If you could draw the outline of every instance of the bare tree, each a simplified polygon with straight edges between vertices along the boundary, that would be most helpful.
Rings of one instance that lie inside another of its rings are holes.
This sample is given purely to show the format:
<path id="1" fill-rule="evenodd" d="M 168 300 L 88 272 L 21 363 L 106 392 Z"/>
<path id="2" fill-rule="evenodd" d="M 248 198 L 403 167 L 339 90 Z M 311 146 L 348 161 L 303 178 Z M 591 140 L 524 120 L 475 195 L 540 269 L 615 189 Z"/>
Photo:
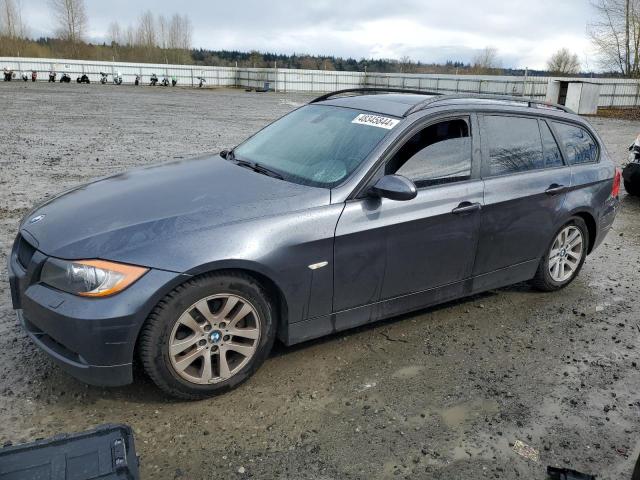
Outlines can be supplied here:
<path id="1" fill-rule="evenodd" d="M 190 19 L 185 15 L 174 14 L 170 21 L 169 28 L 168 43 L 167 47 L 171 49 L 188 50 L 191 48 L 192 42 L 192 34 L 193 28 Z"/>
<path id="2" fill-rule="evenodd" d="M 108 38 L 111 42 L 119 45 L 123 43 L 123 34 L 120 24 L 116 21 L 110 23 L 108 30 Z"/>
<path id="3" fill-rule="evenodd" d="M 193 41 L 193 25 L 189 17 L 183 14 L 182 27 L 182 45 L 183 49 L 188 50 L 192 49 Z"/>
<path id="4" fill-rule="evenodd" d="M 146 48 L 147 49 L 153 49 L 157 44 L 157 38 L 155 20 L 153 13 L 151 11 L 147 11 L 140 16 L 137 32 L 137 44 Z"/>
<path id="5" fill-rule="evenodd" d="M 25 25 L 22 19 L 22 6 L 20 0 L 0 0 L 0 55 L 19 56 L 24 49 L 27 34 Z"/>
<path id="6" fill-rule="evenodd" d="M 617 71 L 628 77 L 640 77 L 640 0 L 592 0 L 592 5 L 598 18 L 588 28 L 589 35 L 599 55 L 599 62 L 601 67 Z"/>
<path id="7" fill-rule="evenodd" d="M 7 37 L 10 39 L 20 39 L 26 37 L 26 28 L 22 20 L 22 6 L 20 0 L 0 0 L 0 35 Z"/>
<path id="8" fill-rule="evenodd" d="M 192 24 L 187 15 L 174 14 L 170 19 L 163 15 L 156 16 L 152 11 L 147 10 L 140 16 L 135 24 L 122 28 L 118 22 L 111 22 L 108 31 L 108 38 L 119 46 L 128 47 L 124 49 L 116 48 L 116 56 L 122 55 L 124 59 L 136 60 L 140 57 L 146 61 L 176 63 L 183 63 L 191 60 L 190 52 L 192 41 Z"/>
<path id="9" fill-rule="evenodd" d="M 403 56 L 399 59 L 398 64 L 401 73 L 415 73 L 416 69 L 416 65 L 415 64 L 411 59 L 410 57 L 405 55 L 406 56 Z"/>
<path id="10" fill-rule="evenodd" d="M 567 48 L 562 48 L 552 55 L 547 64 L 547 69 L 554 74 L 567 75 L 574 75 L 580 72 L 580 63 L 578 55 L 570 52 Z"/>
<path id="11" fill-rule="evenodd" d="M 126 46 L 131 47 L 135 45 L 136 43 L 136 34 L 135 29 L 133 25 L 129 25 L 125 31 L 124 34 L 124 42 Z"/>
<path id="12" fill-rule="evenodd" d="M 498 52 L 496 48 L 487 46 L 484 49 L 477 53 L 472 62 L 473 68 L 476 73 L 483 74 L 493 73 L 502 66 L 498 56 Z"/>
<path id="13" fill-rule="evenodd" d="M 301 69 L 310 70 L 316 70 L 320 69 L 318 64 L 318 60 L 314 57 L 307 55 L 303 55 L 305 56 L 301 56 L 299 61 Z M 262 55 L 254 51 L 250 58 L 253 62 L 255 64 L 254 56 L 259 57 L 262 61 Z M 248 66 L 253 66 L 252 64 Z M 259 64 L 256 66 L 260 66 Z"/>
<path id="14" fill-rule="evenodd" d="M 78 43 L 82 41 L 86 33 L 88 22 L 84 0 L 48 0 L 53 13 L 54 18 L 57 24 L 57 32 L 60 38 L 69 42 L 76 53 Z"/>
<path id="15" fill-rule="evenodd" d="M 168 46 L 169 26 L 167 20 L 163 15 L 158 16 L 158 46 L 163 49 L 167 48 Z"/>

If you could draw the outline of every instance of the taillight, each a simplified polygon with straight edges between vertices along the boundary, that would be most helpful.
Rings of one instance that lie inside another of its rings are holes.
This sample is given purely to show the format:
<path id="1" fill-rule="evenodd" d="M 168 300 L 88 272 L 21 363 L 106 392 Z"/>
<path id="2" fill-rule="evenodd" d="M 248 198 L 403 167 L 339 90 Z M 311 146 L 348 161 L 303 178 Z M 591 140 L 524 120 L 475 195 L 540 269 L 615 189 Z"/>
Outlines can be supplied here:
<path id="1" fill-rule="evenodd" d="M 621 180 L 622 174 L 620 169 L 616 167 L 611 194 L 612 197 L 616 198 L 619 196 Z"/>

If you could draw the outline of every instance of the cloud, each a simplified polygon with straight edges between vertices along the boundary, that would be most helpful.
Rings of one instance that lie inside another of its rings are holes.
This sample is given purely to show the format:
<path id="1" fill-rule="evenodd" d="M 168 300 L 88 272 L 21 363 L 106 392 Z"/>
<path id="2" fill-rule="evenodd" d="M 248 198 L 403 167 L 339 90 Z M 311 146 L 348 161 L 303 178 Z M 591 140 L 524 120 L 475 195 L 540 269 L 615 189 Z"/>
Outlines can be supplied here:
<path id="1" fill-rule="evenodd" d="M 586 26 L 592 13 L 588 2 L 581 0 L 481 0 L 426 1 L 422 0 L 318 0 L 304 3 L 298 0 L 245 0 L 241 2 L 153 0 L 112 0 L 108 1 L 90 0 L 87 4 L 90 21 L 90 35 L 97 40 L 104 40 L 109 23 L 116 20 L 124 25 L 135 22 L 142 12 L 148 9 L 157 14 L 187 13 L 194 23 L 194 46 L 215 49 L 259 50 L 272 52 L 324 54 L 360 58 L 379 57 L 398 58 L 405 55 L 424 62 L 441 62 L 448 59 L 468 62 L 478 50 L 490 45 L 497 48 L 504 66 L 544 68 L 547 58 L 559 48 L 566 47 L 579 54 L 581 60 L 590 54 L 590 45 L 586 38 Z M 53 29 L 46 11 L 46 0 L 30 0 L 25 7 L 25 18 L 36 35 L 46 34 Z"/>

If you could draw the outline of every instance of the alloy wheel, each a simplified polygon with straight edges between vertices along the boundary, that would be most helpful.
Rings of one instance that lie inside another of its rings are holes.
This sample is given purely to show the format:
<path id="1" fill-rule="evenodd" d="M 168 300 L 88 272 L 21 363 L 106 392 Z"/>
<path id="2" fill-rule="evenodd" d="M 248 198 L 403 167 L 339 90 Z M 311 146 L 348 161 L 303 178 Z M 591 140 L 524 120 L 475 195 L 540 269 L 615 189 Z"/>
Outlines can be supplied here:
<path id="1" fill-rule="evenodd" d="M 198 384 L 213 384 L 229 379 L 244 367 L 253 357 L 259 344 L 261 333 L 261 320 L 255 307 L 247 300 L 235 294 L 218 294 L 203 298 L 186 309 L 176 322 L 169 337 L 168 351 L 171 364 L 176 374 L 188 382 Z"/>
<path id="2" fill-rule="evenodd" d="M 576 273 L 582 259 L 584 252 L 584 241 L 582 231 L 577 227 L 573 225 L 569 225 L 560 231 L 554 241 L 550 250 L 548 266 L 550 275 L 553 280 L 560 283 L 567 281 Z"/>

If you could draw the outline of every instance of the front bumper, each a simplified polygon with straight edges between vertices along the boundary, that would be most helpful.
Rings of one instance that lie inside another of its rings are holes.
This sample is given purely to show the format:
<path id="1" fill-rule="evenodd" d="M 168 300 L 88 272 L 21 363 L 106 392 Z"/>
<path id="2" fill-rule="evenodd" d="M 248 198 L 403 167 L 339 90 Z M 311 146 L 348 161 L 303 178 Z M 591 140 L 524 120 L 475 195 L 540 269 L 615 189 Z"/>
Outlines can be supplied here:
<path id="1" fill-rule="evenodd" d="M 84 382 L 95 385 L 110 386 L 124 385 L 132 382 L 132 363 L 137 336 L 147 316 L 163 296 L 179 282 L 182 276 L 173 272 L 151 270 L 125 291 L 111 297 L 99 298 L 80 297 L 56 290 L 40 283 L 39 278 L 41 268 L 47 256 L 34 248 L 27 261 L 23 254 L 19 260 L 19 243 L 24 239 L 18 238 L 9 259 L 9 278 L 13 305 L 24 328 L 33 341 L 68 373 Z"/>
<path id="2" fill-rule="evenodd" d="M 89 365 L 81 355 L 69 350 L 50 336 L 26 320 L 22 310 L 18 309 L 16 313 L 19 321 L 29 336 L 36 345 L 51 357 L 60 368 L 72 376 L 88 384 L 102 386 L 119 386 L 128 384 L 132 382 L 132 362 L 121 365 L 101 366 Z"/>

